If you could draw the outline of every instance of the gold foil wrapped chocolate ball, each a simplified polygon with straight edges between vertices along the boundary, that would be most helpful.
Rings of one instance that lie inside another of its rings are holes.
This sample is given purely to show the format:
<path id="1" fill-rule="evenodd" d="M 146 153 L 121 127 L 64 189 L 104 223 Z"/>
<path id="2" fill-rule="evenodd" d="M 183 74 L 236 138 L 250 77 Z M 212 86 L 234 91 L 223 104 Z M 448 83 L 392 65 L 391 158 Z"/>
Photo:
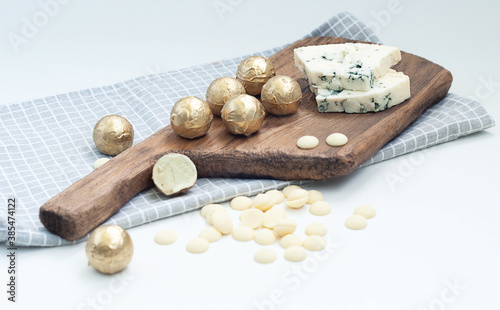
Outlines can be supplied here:
<path id="1" fill-rule="evenodd" d="M 122 228 L 116 225 L 105 225 L 97 228 L 92 232 L 86 244 L 85 250 L 90 265 L 100 272 L 106 274 L 114 274 L 126 268 L 132 259 L 134 247 L 131 239 L 128 233 Z"/>
<path id="2" fill-rule="evenodd" d="M 93 132 L 93 139 L 96 146 L 99 151 L 104 154 L 113 156 L 118 154 L 132 146 L 134 137 L 134 132 L 133 127 L 127 119 L 118 115 L 108 115 L 99 120 L 95 126 Z"/>
<path id="3" fill-rule="evenodd" d="M 190 96 L 179 99 L 174 105 L 171 112 L 171 126 L 175 133 L 182 137 L 189 139 L 199 138 L 207 133 L 211 125 L 213 119 L 213 115 L 208 103 L 203 100 L 193 96 Z"/>
<path id="4" fill-rule="evenodd" d="M 288 115 L 296 113 L 302 101 L 302 92 L 300 86 L 297 81 L 290 77 L 282 75 L 278 75 L 268 80 L 262 89 L 261 96 L 261 102 L 267 112 L 276 115 Z"/>
<path id="5" fill-rule="evenodd" d="M 212 110 L 213 114 L 220 116 L 222 108 L 227 101 L 233 96 L 246 93 L 245 89 L 242 83 L 236 79 L 231 77 L 220 77 L 213 81 L 209 86 L 207 90 L 206 96 L 206 100 Z"/>
<path id="6" fill-rule="evenodd" d="M 244 135 L 248 136 L 259 130 L 262 124 L 265 114 L 264 108 L 257 98 L 249 95 L 243 94 L 231 98 L 226 103 L 221 112 L 221 118 L 226 128 L 231 134 Z"/>
<path id="7" fill-rule="evenodd" d="M 275 75 L 275 70 L 274 66 L 271 61 L 267 58 L 260 56 L 251 56 L 241 61 L 237 69 L 236 78 L 242 83 L 245 88 L 247 94 L 253 95 L 257 95 L 261 93 L 261 89 L 266 82 Z"/>

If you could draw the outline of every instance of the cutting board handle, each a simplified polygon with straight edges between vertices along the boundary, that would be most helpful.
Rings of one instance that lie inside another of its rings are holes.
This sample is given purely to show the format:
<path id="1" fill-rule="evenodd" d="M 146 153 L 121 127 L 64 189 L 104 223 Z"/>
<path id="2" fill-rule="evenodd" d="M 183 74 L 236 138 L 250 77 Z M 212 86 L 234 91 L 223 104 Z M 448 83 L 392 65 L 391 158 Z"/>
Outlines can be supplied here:
<path id="1" fill-rule="evenodd" d="M 165 135 L 171 129 L 167 126 L 149 138 L 121 153 L 105 164 L 78 181 L 48 201 L 40 208 L 39 217 L 44 226 L 51 232 L 58 235 L 67 240 L 75 240 L 85 236 L 91 230 L 117 212 L 126 203 L 141 191 L 146 189 L 152 185 L 152 169 L 157 160 L 168 152 L 168 141 L 165 141 Z"/>

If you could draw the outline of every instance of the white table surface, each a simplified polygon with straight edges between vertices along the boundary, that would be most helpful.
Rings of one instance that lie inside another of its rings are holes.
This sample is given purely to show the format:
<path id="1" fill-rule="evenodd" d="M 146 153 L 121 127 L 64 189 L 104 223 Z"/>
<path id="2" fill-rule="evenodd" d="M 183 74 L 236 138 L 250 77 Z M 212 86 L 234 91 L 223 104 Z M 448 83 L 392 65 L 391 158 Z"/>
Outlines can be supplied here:
<path id="1" fill-rule="evenodd" d="M 17 251 L 19 273 L 16 305 L 6 301 L 7 262 L 5 246 L 0 249 L 1 309 L 37 309 L 41 306 L 57 309 L 136 309 L 142 307 L 177 309 L 499 309 L 500 274 L 499 141 L 500 128 L 495 128 L 419 152 L 361 169 L 346 178 L 308 184 L 305 188 L 320 190 L 334 209 L 327 217 L 314 217 L 305 209 L 292 213 L 302 233 L 306 223 L 316 219 L 329 225 L 329 250 L 311 255 L 303 263 L 291 263 L 283 259 L 281 247 L 274 245 L 279 257 L 274 264 L 260 265 L 253 261 L 254 243 L 239 243 L 228 237 L 212 245 L 207 253 L 195 255 L 186 252 L 184 245 L 206 225 L 197 211 L 129 229 L 135 248 L 133 261 L 122 274 L 106 277 L 88 267 L 83 244 L 52 248 L 22 248 Z M 441 64 L 455 75 L 451 92 L 478 98 L 498 121 L 500 113 L 499 3 L 489 0 L 447 2 L 443 1 L 376 0 L 364 1 L 287 1 L 210 0 L 206 1 L 70 1 L 52 8 L 54 14 L 31 38 L 14 48 L 9 40 L 9 33 L 20 33 L 25 18 L 32 19 L 49 0 L 21 1 L 0 0 L 0 104 L 110 84 L 153 72 L 164 71 L 224 59 L 281 45 L 299 38 L 338 12 L 348 11 L 378 30 L 381 41 Z M 350 231 L 343 226 L 344 220 L 358 204 L 372 204 L 379 212 L 364 231 Z M 173 246 L 160 246 L 153 242 L 154 233 L 166 227 L 175 230 L 180 238 Z M 214 5 L 230 5 L 230 10 L 218 14 Z M 236 219 L 237 211 L 229 210 Z"/>

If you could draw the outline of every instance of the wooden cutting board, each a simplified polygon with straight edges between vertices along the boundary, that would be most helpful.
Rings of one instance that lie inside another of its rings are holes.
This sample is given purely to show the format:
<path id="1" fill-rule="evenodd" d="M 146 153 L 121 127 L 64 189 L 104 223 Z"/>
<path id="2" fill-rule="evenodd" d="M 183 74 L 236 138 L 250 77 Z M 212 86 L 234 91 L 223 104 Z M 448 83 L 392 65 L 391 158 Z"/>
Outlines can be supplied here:
<path id="1" fill-rule="evenodd" d="M 68 240 L 74 240 L 82 237 L 119 210 L 124 204 L 141 191 L 151 186 L 152 168 L 158 158 L 169 152 L 183 153 L 192 159 L 198 170 L 199 177 L 252 177 L 286 179 L 327 179 L 349 174 L 371 157 L 388 142 L 399 134 L 427 108 L 438 102 L 447 94 L 452 82 L 452 74 L 442 67 L 418 56 L 402 52 L 402 61 L 393 68 L 398 71 L 402 71 L 410 77 L 411 98 L 399 105 L 378 113 L 357 114 L 335 113 L 319 113 L 313 96 L 304 77 L 294 66 L 293 49 L 302 46 L 352 42 L 356 41 L 332 37 L 313 37 L 298 41 L 270 57 L 276 69 L 276 74 L 292 76 L 300 83 L 303 93 L 303 102 L 297 113 L 291 116 L 278 117 L 270 115 L 265 118 L 262 128 L 251 137 L 235 136 L 226 131 L 219 117 L 215 117 L 208 134 L 202 138 L 190 140 L 179 137 L 167 126 L 145 140 L 120 154 L 103 166 L 77 182 L 44 204 L 40 210 L 40 219 L 48 230 Z M 320 139 L 319 147 L 309 150 L 298 149 L 296 142 L 302 135 L 314 135 Z M 344 133 L 350 140 L 343 147 L 330 147 L 325 142 L 326 137 L 333 132 Z"/>

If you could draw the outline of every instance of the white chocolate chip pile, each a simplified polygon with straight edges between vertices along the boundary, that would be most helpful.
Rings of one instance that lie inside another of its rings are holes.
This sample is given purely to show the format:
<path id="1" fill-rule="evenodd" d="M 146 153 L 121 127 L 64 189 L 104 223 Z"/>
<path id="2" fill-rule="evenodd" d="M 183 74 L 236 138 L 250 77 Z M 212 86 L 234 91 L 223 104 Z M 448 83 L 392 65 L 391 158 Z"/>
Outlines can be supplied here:
<path id="1" fill-rule="evenodd" d="M 259 263 L 266 264 L 274 262 L 277 258 L 277 253 L 272 247 L 277 241 L 282 249 L 284 259 L 293 262 L 299 262 L 305 260 L 309 251 L 323 251 L 328 243 L 324 238 L 328 232 L 327 226 L 320 222 L 315 221 L 308 223 L 303 231 L 298 227 L 298 223 L 291 217 L 296 211 L 292 211 L 308 205 L 310 214 L 314 216 L 324 216 L 330 214 L 332 207 L 318 190 L 305 190 L 296 185 L 290 185 L 281 190 L 270 190 L 265 193 L 256 195 L 253 199 L 243 196 L 238 196 L 232 199 L 230 203 L 231 210 L 219 204 L 209 204 L 201 208 L 200 214 L 206 219 L 208 226 L 202 229 L 198 236 L 187 243 L 186 250 L 192 253 L 202 253 L 208 250 L 211 243 L 218 241 L 226 235 L 231 235 L 233 239 L 239 242 L 250 242 L 264 247 L 259 248 L 254 254 L 254 260 Z M 368 205 L 360 205 L 354 209 L 353 215 L 346 219 L 345 226 L 351 229 L 358 230 L 366 227 L 367 219 L 375 217 L 375 209 Z M 174 232 L 167 230 L 156 233 L 155 242 L 162 244 L 170 244 L 176 241 L 177 237 Z M 238 212 L 237 220 L 233 220 L 234 212 Z"/>
<path id="2" fill-rule="evenodd" d="M 282 191 L 276 190 L 270 190 L 265 193 L 256 195 L 253 199 L 243 196 L 237 196 L 231 200 L 230 205 L 232 210 L 239 212 L 239 223 L 233 221 L 227 209 L 219 204 L 208 204 L 201 209 L 200 213 L 209 226 L 205 228 L 199 233 L 198 238 L 191 239 L 185 248 L 191 253 L 201 253 L 208 250 L 210 242 L 215 242 L 225 235 L 231 235 L 234 240 L 241 242 L 248 242 L 254 240 L 255 244 L 266 246 L 271 246 L 278 241 L 280 246 L 284 249 L 283 256 L 287 261 L 298 262 L 304 260 L 307 256 L 307 251 L 319 251 L 325 248 L 326 242 L 323 238 L 327 232 L 326 226 L 318 222 L 311 222 L 305 229 L 305 239 L 297 234 L 298 223 L 287 215 L 287 210 L 298 209 L 310 204 L 310 213 L 318 215 L 325 215 L 331 212 L 331 206 L 323 201 L 323 196 L 320 192 L 315 190 L 307 191 L 296 185 L 286 186 Z M 269 247 L 264 247 L 256 251 L 254 255 L 254 261 L 264 264 L 275 262 L 277 256 L 275 250 Z M 315 212 L 311 209 L 314 204 L 319 211 Z"/>

